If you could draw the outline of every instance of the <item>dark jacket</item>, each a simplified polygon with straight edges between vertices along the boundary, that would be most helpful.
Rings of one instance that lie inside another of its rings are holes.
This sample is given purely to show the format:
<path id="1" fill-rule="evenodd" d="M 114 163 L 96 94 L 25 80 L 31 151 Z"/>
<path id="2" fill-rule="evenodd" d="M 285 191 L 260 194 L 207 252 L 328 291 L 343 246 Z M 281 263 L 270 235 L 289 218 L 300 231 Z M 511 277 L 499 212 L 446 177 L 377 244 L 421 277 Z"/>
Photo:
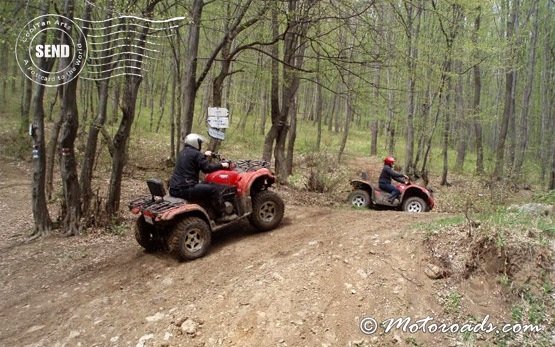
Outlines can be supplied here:
<path id="1" fill-rule="evenodd" d="M 208 173 L 223 169 L 222 164 L 220 163 L 212 164 L 206 159 L 205 155 L 195 148 L 187 145 L 178 155 L 176 165 L 169 184 L 170 189 L 175 189 L 177 190 L 189 188 L 199 183 L 199 175 L 200 171 Z"/>
<path id="2" fill-rule="evenodd" d="M 380 185 L 385 184 L 391 184 L 391 179 L 393 179 L 399 182 L 404 183 L 405 183 L 405 176 L 402 174 L 398 173 L 392 169 L 392 167 L 388 165 L 384 165 L 384 166 L 381 173 L 379 177 L 379 183 Z"/>

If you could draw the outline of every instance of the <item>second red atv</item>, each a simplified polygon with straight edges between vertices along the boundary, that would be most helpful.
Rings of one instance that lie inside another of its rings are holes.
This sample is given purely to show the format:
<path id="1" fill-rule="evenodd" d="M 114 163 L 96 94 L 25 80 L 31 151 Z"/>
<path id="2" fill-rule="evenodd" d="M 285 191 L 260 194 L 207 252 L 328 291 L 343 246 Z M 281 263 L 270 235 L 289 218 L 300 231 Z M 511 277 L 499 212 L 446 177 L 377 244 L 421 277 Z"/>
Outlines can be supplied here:
<path id="1" fill-rule="evenodd" d="M 160 249 L 167 250 L 176 255 L 180 260 L 192 260 L 205 255 L 211 242 L 212 233 L 243 220 L 247 219 L 253 227 L 261 231 L 267 231 L 276 228 L 280 223 L 284 215 L 284 203 L 280 196 L 269 189 L 276 179 L 269 169 L 269 163 L 262 161 L 243 160 L 236 163 L 230 163 L 231 170 L 220 170 L 206 175 L 204 183 L 218 183 L 226 206 L 225 211 L 213 211 L 208 204 L 172 197 L 166 194 L 162 181 L 155 179 L 146 180 L 151 194 L 131 201 L 128 206 L 132 213 L 139 215 L 136 222 L 135 235 L 137 242 L 148 251 L 152 251 Z M 233 220 L 224 222 L 215 219 L 223 213 L 238 216 Z"/>
<path id="2" fill-rule="evenodd" d="M 353 207 L 364 208 L 372 207 L 377 208 L 401 209 L 408 212 L 428 212 L 434 207 L 434 200 L 432 194 L 429 190 L 410 181 L 405 184 L 397 184 L 396 187 L 402 192 L 396 203 L 388 203 L 389 193 L 381 191 L 378 186 L 371 183 L 365 178 L 352 180 L 350 183 L 353 189 L 348 198 L 349 202 Z"/>

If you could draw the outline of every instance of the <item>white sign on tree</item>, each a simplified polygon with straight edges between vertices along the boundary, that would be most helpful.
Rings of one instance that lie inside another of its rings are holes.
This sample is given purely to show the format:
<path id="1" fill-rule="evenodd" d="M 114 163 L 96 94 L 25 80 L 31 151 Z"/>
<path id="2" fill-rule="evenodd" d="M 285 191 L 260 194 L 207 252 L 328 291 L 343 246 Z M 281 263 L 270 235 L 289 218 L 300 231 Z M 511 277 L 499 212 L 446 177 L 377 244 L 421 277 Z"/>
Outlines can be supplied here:
<path id="1" fill-rule="evenodd" d="M 207 124 L 209 125 L 208 134 L 213 138 L 220 140 L 225 140 L 225 132 L 219 129 L 225 129 L 229 128 L 229 112 L 226 108 L 216 107 L 209 107 L 208 110 Z"/>

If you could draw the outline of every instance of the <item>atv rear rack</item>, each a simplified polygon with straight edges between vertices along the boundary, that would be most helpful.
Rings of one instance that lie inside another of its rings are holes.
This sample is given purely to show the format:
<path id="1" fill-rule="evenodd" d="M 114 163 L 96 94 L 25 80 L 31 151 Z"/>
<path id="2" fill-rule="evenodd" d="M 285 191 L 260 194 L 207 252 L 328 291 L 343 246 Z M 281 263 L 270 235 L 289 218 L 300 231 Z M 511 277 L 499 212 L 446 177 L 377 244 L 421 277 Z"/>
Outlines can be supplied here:
<path id="1" fill-rule="evenodd" d="M 136 199 L 128 203 L 129 209 L 135 214 L 146 211 L 155 216 L 165 212 L 171 209 L 182 205 L 187 202 L 183 201 L 178 201 L 180 202 L 164 200 L 163 198 L 157 199 L 153 199 L 151 195 L 147 195 Z"/>

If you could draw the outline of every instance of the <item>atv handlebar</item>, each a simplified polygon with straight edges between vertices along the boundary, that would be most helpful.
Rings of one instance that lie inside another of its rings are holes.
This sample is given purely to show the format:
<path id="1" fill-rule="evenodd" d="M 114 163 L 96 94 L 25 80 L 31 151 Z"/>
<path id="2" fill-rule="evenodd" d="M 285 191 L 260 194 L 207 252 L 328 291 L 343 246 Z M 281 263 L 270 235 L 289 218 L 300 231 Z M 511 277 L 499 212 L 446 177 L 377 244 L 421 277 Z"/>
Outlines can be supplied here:
<path id="1" fill-rule="evenodd" d="M 218 153 L 213 153 L 212 151 L 211 156 L 211 158 L 217 159 L 220 162 L 224 162 L 229 164 L 228 170 L 233 170 L 235 167 L 234 163 L 230 160 L 226 159 L 223 157 Z"/>

